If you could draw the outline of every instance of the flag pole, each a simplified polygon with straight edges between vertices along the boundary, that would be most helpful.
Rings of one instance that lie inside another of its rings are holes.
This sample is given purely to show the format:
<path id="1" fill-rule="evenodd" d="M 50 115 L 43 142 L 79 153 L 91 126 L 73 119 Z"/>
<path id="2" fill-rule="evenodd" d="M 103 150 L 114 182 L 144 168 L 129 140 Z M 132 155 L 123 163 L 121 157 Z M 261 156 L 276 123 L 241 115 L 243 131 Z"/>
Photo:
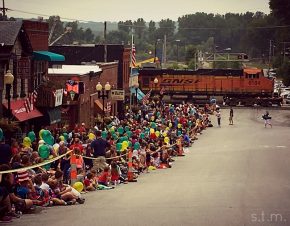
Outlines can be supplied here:
<path id="1" fill-rule="evenodd" d="M 133 69 L 132 71 L 133 67 L 132 60 L 133 55 L 133 51 L 134 39 L 133 31 L 132 30 L 131 41 L 131 56 L 130 60 L 131 70 L 131 74 L 133 73 Z"/>
<path id="2" fill-rule="evenodd" d="M 132 27 L 131 42 L 131 47 L 130 62 L 130 67 L 131 65 L 130 70 L 130 77 L 132 76 L 133 70 L 132 60 L 133 54 L 133 46 L 134 38 L 133 33 L 133 29 Z M 130 100 L 129 107 L 131 111 L 132 100 L 131 87 L 129 87 L 130 89 Z"/>

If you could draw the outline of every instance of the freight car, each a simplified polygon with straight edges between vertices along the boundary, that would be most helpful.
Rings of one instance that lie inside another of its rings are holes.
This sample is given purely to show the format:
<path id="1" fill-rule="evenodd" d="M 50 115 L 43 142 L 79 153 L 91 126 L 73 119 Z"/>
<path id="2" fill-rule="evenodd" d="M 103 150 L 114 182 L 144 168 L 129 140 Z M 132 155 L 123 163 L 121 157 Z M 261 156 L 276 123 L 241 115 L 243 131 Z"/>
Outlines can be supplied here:
<path id="1" fill-rule="evenodd" d="M 222 97 L 224 102 L 228 105 L 234 106 L 240 104 L 248 106 L 258 105 L 265 106 L 269 106 L 273 104 L 281 105 L 282 99 L 273 95 L 274 87 L 274 80 L 264 76 L 263 70 L 259 69 L 209 69 L 187 70 L 164 69 L 148 68 L 141 68 L 139 71 L 139 83 L 142 90 L 146 92 L 152 89 L 152 92 L 157 94 L 163 87 L 166 95 L 172 98 L 177 97 L 181 97 L 185 101 L 190 101 L 204 98 L 208 101 L 210 97 L 215 96 Z M 154 83 L 154 78 L 158 78 L 158 84 Z"/>

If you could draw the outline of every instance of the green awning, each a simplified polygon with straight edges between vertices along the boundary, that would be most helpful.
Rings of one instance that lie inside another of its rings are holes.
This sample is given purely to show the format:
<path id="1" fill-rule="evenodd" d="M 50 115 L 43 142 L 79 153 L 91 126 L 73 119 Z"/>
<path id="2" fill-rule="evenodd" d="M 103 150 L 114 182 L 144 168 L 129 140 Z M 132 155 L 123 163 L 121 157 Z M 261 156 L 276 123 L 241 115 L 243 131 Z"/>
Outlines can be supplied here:
<path id="1" fill-rule="evenodd" d="M 140 102 L 142 100 L 145 95 L 138 87 L 137 89 L 137 98 Z M 130 89 L 130 93 L 136 95 L 136 88 L 132 87 Z"/>
<path id="2" fill-rule="evenodd" d="M 62 55 L 47 51 L 35 51 L 33 52 L 34 60 L 49 61 L 65 61 L 65 57 Z"/>

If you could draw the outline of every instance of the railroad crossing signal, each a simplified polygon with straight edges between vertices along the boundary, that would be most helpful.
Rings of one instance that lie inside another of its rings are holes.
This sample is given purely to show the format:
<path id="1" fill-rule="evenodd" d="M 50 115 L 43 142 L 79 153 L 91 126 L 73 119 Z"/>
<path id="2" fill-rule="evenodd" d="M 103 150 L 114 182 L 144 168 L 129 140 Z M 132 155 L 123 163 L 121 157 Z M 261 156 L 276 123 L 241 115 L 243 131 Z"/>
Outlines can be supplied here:
<path id="1" fill-rule="evenodd" d="M 232 61 L 243 62 L 249 62 L 248 55 L 244 53 L 201 53 L 201 52 L 197 55 L 199 55 L 198 59 L 200 60 L 198 61 L 209 62 L 213 62 L 217 61 L 226 62 Z"/>

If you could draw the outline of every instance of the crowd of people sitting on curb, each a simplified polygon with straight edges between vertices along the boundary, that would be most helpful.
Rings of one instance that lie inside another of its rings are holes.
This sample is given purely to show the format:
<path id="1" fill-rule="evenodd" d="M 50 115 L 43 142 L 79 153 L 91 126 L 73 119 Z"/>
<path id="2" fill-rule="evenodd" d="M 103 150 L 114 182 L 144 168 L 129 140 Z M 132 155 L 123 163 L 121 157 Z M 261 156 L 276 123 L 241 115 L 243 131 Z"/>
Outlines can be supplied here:
<path id="1" fill-rule="evenodd" d="M 125 113 L 125 118 L 121 120 L 117 117 L 111 117 L 109 122 L 105 124 L 105 128 L 99 131 L 100 124 L 94 128 L 86 128 L 85 124 L 77 125 L 70 131 L 65 127 L 51 131 L 44 129 L 40 130 L 38 139 L 32 130 L 22 141 L 12 140 L 11 145 L 5 143 L 1 136 L 0 151 L 0 221 L 10 222 L 13 217 L 19 218 L 22 213 L 33 213 L 45 206 L 82 204 L 86 201 L 81 195 L 91 191 L 113 189 L 119 184 L 137 181 L 138 176 L 142 173 L 148 173 L 150 170 L 172 168 L 173 156 L 184 155 L 176 143 L 181 142 L 183 147 L 190 147 L 199 134 L 207 127 L 212 127 L 209 116 L 212 112 L 211 106 L 197 107 L 192 104 L 166 105 L 160 106 L 152 102 L 136 113 L 129 112 Z M 72 158 L 75 158 L 76 178 L 71 178 L 72 172 Z M 127 164 L 130 157 L 132 164 Z M 128 177 L 130 171 L 132 178 Z"/>

